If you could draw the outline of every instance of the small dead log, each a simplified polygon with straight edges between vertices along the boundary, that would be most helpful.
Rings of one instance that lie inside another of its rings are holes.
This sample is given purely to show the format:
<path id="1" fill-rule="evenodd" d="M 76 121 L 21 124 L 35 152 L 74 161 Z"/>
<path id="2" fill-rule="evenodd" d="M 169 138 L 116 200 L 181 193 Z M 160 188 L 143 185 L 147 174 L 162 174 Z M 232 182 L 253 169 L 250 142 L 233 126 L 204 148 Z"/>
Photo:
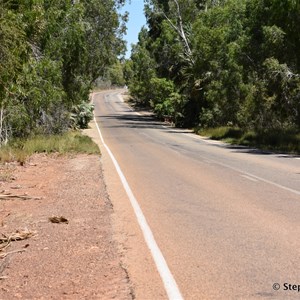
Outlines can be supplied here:
<path id="1" fill-rule="evenodd" d="M 0 196 L 0 200 L 11 200 L 15 199 L 28 200 L 39 200 L 42 198 L 40 197 L 34 197 L 26 195 L 22 195 L 8 194 L 1 194 Z"/>

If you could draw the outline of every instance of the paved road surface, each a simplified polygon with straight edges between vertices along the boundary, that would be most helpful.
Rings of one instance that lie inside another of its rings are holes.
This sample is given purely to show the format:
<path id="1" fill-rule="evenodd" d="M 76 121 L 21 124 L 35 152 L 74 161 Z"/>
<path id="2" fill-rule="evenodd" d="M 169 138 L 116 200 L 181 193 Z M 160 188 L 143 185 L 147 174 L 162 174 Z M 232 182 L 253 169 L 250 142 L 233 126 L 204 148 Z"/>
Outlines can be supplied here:
<path id="1" fill-rule="evenodd" d="M 116 91 L 96 94 L 94 98 L 96 119 L 101 129 L 105 141 L 115 156 L 135 195 L 153 232 L 154 236 L 185 299 L 295 299 L 300 297 L 298 291 L 284 290 L 284 283 L 300 285 L 300 158 L 283 155 L 274 155 L 240 147 L 234 147 L 200 138 L 192 134 L 187 130 L 177 130 L 154 120 L 150 116 L 134 112 L 124 103 Z M 273 283 L 281 284 L 280 291 L 274 291 Z"/>

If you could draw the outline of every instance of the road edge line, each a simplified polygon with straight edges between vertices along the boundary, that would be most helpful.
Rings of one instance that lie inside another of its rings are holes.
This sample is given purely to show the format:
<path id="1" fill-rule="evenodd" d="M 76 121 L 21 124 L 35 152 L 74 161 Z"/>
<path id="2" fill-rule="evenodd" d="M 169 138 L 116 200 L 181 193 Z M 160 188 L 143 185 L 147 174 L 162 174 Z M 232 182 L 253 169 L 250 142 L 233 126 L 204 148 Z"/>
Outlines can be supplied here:
<path id="1" fill-rule="evenodd" d="M 142 232 L 146 243 L 150 251 L 156 266 L 164 285 L 164 287 L 169 299 L 179 300 L 183 299 L 182 295 L 174 278 L 160 249 L 156 242 L 152 232 L 142 211 L 139 205 L 137 200 L 134 195 L 118 163 L 110 149 L 106 144 L 103 137 L 94 114 L 94 121 L 96 125 L 101 141 L 103 145 L 107 151 L 114 165 L 129 199 Z M 92 101 L 94 100 L 95 92 L 92 96 Z"/>

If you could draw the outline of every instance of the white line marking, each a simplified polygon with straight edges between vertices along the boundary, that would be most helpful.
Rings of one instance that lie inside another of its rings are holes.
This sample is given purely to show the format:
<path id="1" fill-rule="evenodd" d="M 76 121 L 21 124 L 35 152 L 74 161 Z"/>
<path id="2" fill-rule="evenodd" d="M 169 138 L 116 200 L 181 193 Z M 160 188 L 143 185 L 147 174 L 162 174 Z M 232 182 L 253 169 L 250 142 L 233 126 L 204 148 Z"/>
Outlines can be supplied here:
<path id="1" fill-rule="evenodd" d="M 213 164 L 213 162 L 208 160 L 203 160 L 203 162 L 209 164 Z"/>
<path id="2" fill-rule="evenodd" d="M 249 176 L 245 175 L 240 175 L 243 177 L 249 180 L 256 182 L 257 182 L 259 181 Z"/>
<path id="3" fill-rule="evenodd" d="M 150 139 L 153 140 L 153 138 L 148 134 L 144 132 L 139 132 L 139 134 L 145 136 Z"/>
<path id="4" fill-rule="evenodd" d="M 152 232 L 140 207 L 137 200 L 134 195 L 118 163 L 113 154 L 107 145 L 106 145 L 99 127 L 96 120 L 96 118 L 94 115 L 94 120 L 101 140 L 103 145 L 107 151 L 113 163 L 120 178 L 124 188 L 130 201 L 143 234 L 145 240 L 151 253 L 157 268 L 162 280 L 169 299 L 179 300 L 183 299 L 176 282 L 166 262 L 164 257 L 155 240 Z M 93 99 L 95 94 L 94 93 L 92 97 Z"/>
<path id="5" fill-rule="evenodd" d="M 295 190 L 282 185 L 278 184 L 274 182 L 260 177 L 247 172 L 243 171 L 239 169 L 228 165 L 214 160 L 210 160 L 213 162 L 224 167 L 231 169 L 239 173 L 241 173 L 245 175 L 247 175 L 256 179 L 264 182 L 277 187 L 285 190 L 295 194 L 298 195 L 300 195 L 300 191 Z"/>
<path id="6" fill-rule="evenodd" d="M 116 95 L 120 102 L 124 102 L 124 100 L 121 94 L 118 94 Z"/>
<path id="7" fill-rule="evenodd" d="M 213 163 L 215 163 L 227 168 L 231 169 L 235 171 L 243 174 L 253 178 L 264 182 L 277 187 L 298 195 L 300 195 L 300 191 L 292 189 L 287 187 L 268 180 L 252 174 L 238 169 L 238 168 L 233 167 L 214 160 L 209 160 Z M 199 139 L 205 142 L 210 143 L 221 143 L 222 145 L 222 142 L 216 141 L 211 141 L 204 139 L 203 139 L 192 134 L 186 134 L 184 135 L 189 136 L 195 139 Z M 296 158 L 296 159 L 300 159 L 300 158 Z"/>
<path id="8" fill-rule="evenodd" d="M 221 144 L 221 145 L 225 144 L 224 142 L 216 140 L 212 140 L 208 138 L 199 136 L 195 134 L 191 133 L 184 133 L 184 135 L 200 141 L 202 141 L 206 143 L 213 144 Z"/>

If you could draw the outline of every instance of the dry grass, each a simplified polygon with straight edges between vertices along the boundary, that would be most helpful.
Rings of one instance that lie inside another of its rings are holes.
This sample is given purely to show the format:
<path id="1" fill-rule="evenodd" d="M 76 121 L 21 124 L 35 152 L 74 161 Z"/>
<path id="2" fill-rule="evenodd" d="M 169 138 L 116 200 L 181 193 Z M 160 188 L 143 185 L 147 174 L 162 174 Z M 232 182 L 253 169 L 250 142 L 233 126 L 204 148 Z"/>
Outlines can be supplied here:
<path id="1" fill-rule="evenodd" d="M 249 131 L 245 131 L 238 128 L 228 127 L 217 127 L 219 128 L 198 129 L 194 130 L 200 135 L 207 136 L 211 138 L 211 139 L 220 140 L 233 144 L 259 148 L 265 150 L 295 154 L 300 154 L 300 133 L 295 130 L 272 130 L 261 132 Z"/>
<path id="2" fill-rule="evenodd" d="M 68 132 L 62 135 L 42 136 L 36 136 L 29 138 L 25 140 L 15 140 L 11 142 L 7 145 L 0 148 L 0 163 L 4 164 L 8 162 L 16 161 L 23 165 L 29 156 L 35 153 L 57 153 L 61 154 L 76 153 L 99 154 L 100 151 L 97 145 L 87 136 L 83 135 L 79 132 Z M 1 174 L 0 179 L 1 181 Z"/>
<path id="3" fill-rule="evenodd" d="M 15 169 L 15 166 L 8 164 L 4 164 L 0 165 L 0 182 L 5 182 L 9 181 L 14 178 L 13 174 Z"/>

